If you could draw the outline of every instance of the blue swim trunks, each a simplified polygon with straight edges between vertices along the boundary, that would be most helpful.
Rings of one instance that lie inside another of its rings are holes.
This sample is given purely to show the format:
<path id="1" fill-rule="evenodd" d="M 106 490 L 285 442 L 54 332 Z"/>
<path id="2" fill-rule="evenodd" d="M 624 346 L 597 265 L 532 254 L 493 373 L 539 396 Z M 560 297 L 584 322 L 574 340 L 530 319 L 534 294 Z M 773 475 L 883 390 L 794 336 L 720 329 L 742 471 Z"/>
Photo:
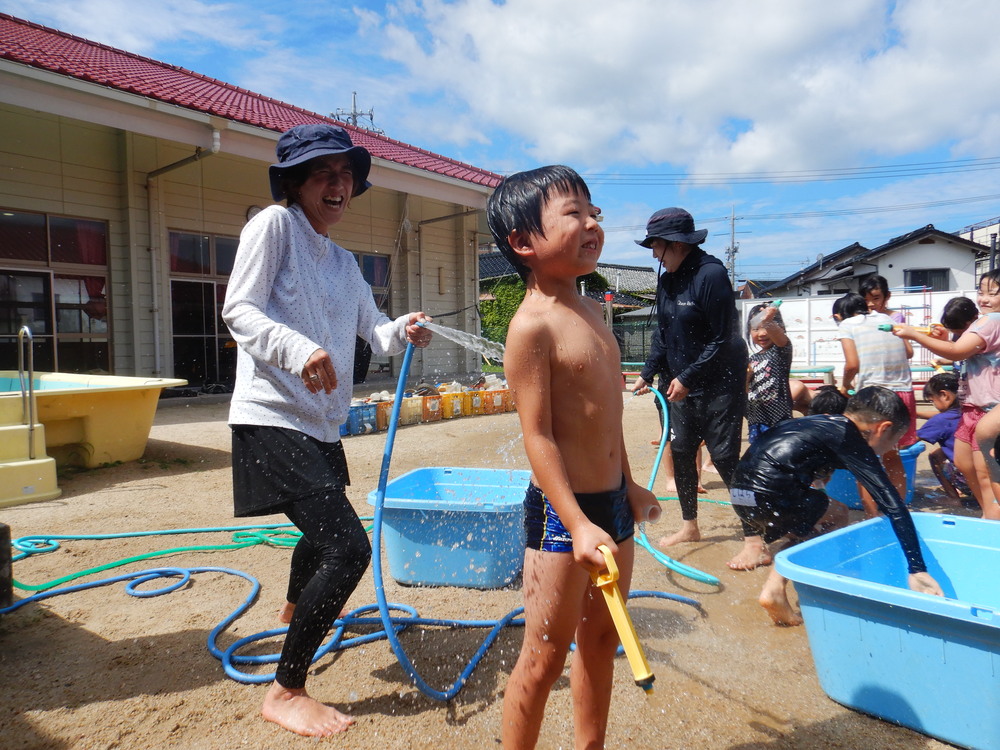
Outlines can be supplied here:
<path id="1" fill-rule="evenodd" d="M 539 487 L 530 482 L 524 501 L 526 541 L 526 548 L 552 552 L 572 552 L 572 538 L 547 498 Z M 634 518 L 626 496 L 626 484 L 623 476 L 621 487 L 617 490 L 595 493 L 576 493 L 575 497 L 581 509 L 588 519 L 608 533 L 617 544 L 634 536 Z"/>

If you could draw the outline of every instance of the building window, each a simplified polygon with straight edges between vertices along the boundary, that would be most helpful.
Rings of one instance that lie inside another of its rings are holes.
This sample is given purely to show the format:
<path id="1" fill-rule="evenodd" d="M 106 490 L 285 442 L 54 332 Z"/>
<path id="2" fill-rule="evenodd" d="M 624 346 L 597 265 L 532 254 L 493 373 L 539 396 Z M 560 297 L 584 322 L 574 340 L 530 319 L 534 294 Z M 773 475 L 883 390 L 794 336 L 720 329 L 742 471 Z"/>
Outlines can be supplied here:
<path id="1" fill-rule="evenodd" d="M 231 388 L 235 381 L 236 344 L 220 315 L 238 244 L 238 238 L 225 236 L 170 232 L 171 309 L 174 376 L 188 380 L 189 384 L 202 387 L 216 385 Z"/>
<path id="2" fill-rule="evenodd" d="M 374 299 L 379 309 L 389 315 L 390 281 L 389 257 L 381 255 L 361 253 L 352 253 L 357 261 L 366 282 L 371 286 Z M 358 336 L 356 344 L 354 380 L 358 383 L 363 383 L 370 368 L 382 371 L 389 370 L 389 356 L 382 356 L 373 360 L 370 345 Z"/>
<path id="3" fill-rule="evenodd" d="M 939 269 L 924 269 L 906 270 L 904 273 L 904 284 L 908 289 L 923 288 L 929 291 L 949 291 L 949 269 L 945 268 Z"/>
<path id="4" fill-rule="evenodd" d="M 110 369 L 110 339 L 107 288 L 108 224 L 102 221 L 0 209 L 0 263 L 7 269 L 0 269 L 0 365 L 15 367 L 17 362 L 16 345 L 17 333 L 22 326 L 28 326 L 34 337 L 34 368 L 44 371 L 108 373 Z"/>

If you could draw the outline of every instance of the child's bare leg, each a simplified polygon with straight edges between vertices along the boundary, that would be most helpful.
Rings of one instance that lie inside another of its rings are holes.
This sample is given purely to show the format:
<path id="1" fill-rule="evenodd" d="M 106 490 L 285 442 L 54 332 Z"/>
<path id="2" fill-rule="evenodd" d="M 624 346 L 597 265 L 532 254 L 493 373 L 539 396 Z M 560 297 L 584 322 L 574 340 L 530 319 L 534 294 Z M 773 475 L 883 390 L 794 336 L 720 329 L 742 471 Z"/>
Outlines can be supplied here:
<path id="1" fill-rule="evenodd" d="M 304 688 L 294 690 L 283 687 L 275 680 L 266 694 L 262 710 L 263 718 L 298 734 L 308 736 L 327 736 L 347 730 L 354 721 L 352 717 L 318 701 L 310 697 Z"/>
<path id="2" fill-rule="evenodd" d="M 897 491 L 901 499 L 905 501 L 908 489 L 905 471 L 899 451 L 894 449 L 885 453 L 882 457 L 882 463 L 890 480 Z"/>
<path id="3" fill-rule="evenodd" d="M 771 569 L 759 596 L 759 603 L 767 612 L 776 625 L 789 626 L 801 625 L 803 621 L 800 615 L 794 611 L 787 597 L 787 579 L 780 575 L 776 569 Z"/>
<path id="4" fill-rule="evenodd" d="M 729 568 L 735 570 L 752 570 L 760 566 L 765 566 L 772 563 L 773 559 L 761 536 L 745 536 L 743 549 L 727 562 Z"/>
<path id="5" fill-rule="evenodd" d="M 976 463 L 974 459 L 974 452 L 970 443 L 956 439 L 954 445 L 954 463 L 966 479 L 970 490 L 980 507 L 984 508 L 984 482 L 988 486 L 988 477 L 981 477 L 977 471 Z M 986 497 L 990 496 L 991 492 L 987 492 Z"/>
<path id="6" fill-rule="evenodd" d="M 605 740 L 613 682 L 615 653 L 619 644 L 619 637 L 602 591 L 592 586 L 585 592 L 580 622 L 576 631 L 576 650 L 573 656 L 570 677 L 574 709 L 575 749 L 599 750 L 605 747 Z M 630 539 L 619 545 L 616 563 L 619 569 L 618 585 L 623 597 L 628 597 L 634 557 L 634 542 Z"/>
<path id="7" fill-rule="evenodd" d="M 991 482 L 989 471 L 981 451 L 973 451 L 973 458 L 977 476 L 982 483 L 981 487 L 982 499 L 979 499 L 984 519 L 995 520 L 1000 520 L 1000 507 L 996 500 L 998 495 L 994 490 L 995 485 Z M 996 485 L 998 493 L 1000 491 L 1000 485 Z"/>
<path id="8" fill-rule="evenodd" d="M 523 578 L 525 610 L 525 626 L 521 651 L 504 692 L 501 733 L 504 750 L 517 750 L 535 747 L 543 718 L 545 706 L 551 687 L 562 673 L 569 647 L 580 619 L 584 592 L 591 583 L 587 572 L 575 563 L 571 553 L 555 553 L 526 549 Z"/>
<path id="9" fill-rule="evenodd" d="M 948 459 L 941 448 L 938 448 L 928 455 L 928 460 L 933 473 L 935 477 L 939 482 L 947 498 L 954 501 L 960 501 L 960 494 L 948 478 L 944 470 L 944 468 Z"/>
<path id="10" fill-rule="evenodd" d="M 674 463 L 670 444 L 668 440 L 663 452 L 661 459 L 661 466 L 664 473 L 664 492 L 676 493 L 677 489 L 674 471 Z"/>
<path id="11" fill-rule="evenodd" d="M 858 482 L 858 492 L 866 518 L 874 518 L 878 516 L 880 512 L 877 505 L 874 500 L 865 488 Z"/>

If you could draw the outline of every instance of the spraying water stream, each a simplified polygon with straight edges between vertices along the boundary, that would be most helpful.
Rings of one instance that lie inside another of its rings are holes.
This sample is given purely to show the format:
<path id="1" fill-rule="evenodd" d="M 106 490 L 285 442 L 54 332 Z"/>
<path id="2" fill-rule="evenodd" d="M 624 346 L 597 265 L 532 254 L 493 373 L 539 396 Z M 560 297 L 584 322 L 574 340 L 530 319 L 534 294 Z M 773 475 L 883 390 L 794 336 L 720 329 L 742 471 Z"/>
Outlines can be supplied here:
<path id="1" fill-rule="evenodd" d="M 424 322 L 424 327 L 433 332 L 485 357 L 490 360 L 503 361 L 505 346 L 498 342 L 491 341 L 473 334 L 439 325 L 431 322 Z"/>

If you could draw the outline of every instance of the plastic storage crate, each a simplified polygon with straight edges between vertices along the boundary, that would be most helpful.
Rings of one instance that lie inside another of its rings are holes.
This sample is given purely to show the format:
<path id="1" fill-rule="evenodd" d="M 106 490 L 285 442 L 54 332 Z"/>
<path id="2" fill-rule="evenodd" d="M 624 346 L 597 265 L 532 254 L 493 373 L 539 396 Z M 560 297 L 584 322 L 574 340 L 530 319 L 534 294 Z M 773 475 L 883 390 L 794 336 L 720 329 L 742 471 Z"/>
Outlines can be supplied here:
<path id="1" fill-rule="evenodd" d="M 523 500 L 530 476 L 530 471 L 440 467 L 426 467 L 409 472 L 387 483 L 382 516 L 382 535 L 392 577 L 400 583 L 415 585 L 447 585 L 482 589 L 502 587 L 516 579 L 522 568 L 524 551 Z M 375 505 L 377 492 L 368 495 L 368 504 Z"/>
<path id="2" fill-rule="evenodd" d="M 983 750 L 1000 749 L 1000 575 L 1000 526 L 994 521 L 927 513 L 912 513 L 930 574 L 941 584 L 945 599 L 909 591 L 904 556 L 886 518 L 872 519 L 817 538 L 778 553 L 775 563 L 779 573 L 794 581 L 821 686 L 829 697 L 847 706 L 958 745 Z"/>
<path id="3" fill-rule="evenodd" d="M 357 405 L 350 405 L 347 424 L 349 434 L 356 435 L 370 433 L 376 431 L 377 426 L 376 413 L 376 404 L 372 403 Z"/>

